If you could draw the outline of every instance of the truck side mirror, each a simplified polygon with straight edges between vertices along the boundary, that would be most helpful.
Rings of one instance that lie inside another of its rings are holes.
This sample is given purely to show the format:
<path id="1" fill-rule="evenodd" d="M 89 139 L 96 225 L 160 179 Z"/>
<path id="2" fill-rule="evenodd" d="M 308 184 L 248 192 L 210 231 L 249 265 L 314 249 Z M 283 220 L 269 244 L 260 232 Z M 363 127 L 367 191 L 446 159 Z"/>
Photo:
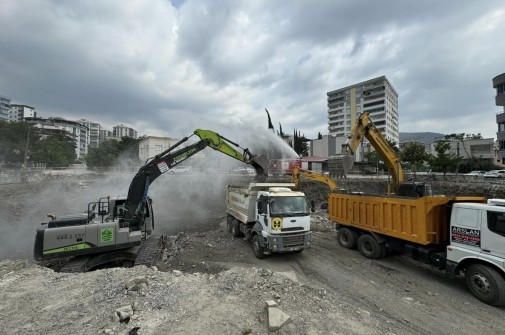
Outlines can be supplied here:
<path id="1" fill-rule="evenodd" d="M 313 198 L 310 203 L 311 205 L 311 212 L 314 213 L 315 211 L 315 201 Z"/>

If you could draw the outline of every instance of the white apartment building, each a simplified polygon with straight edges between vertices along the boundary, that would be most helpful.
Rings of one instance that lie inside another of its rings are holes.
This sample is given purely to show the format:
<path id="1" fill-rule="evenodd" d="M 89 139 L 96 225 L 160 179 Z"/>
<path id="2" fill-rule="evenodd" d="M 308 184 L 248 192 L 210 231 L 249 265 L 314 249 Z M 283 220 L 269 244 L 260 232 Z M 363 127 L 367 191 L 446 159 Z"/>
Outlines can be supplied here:
<path id="1" fill-rule="evenodd" d="M 27 105 L 15 104 L 11 104 L 10 107 L 8 118 L 9 122 L 20 122 L 24 121 L 24 119 L 29 117 L 31 118 L 36 117 L 36 115 L 35 108 Z"/>
<path id="2" fill-rule="evenodd" d="M 88 151 L 88 134 L 89 130 L 88 127 L 81 123 L 76 121 L 67 120 L 58 117 L 45 119 L 43 118 L 34 117 L 32 118 L 25 118 L 25 121 L 32 124 L 39 129 L 39 133 L 43 135 L 62 134 L 71 138 L 76 145 L 76 155 L 78 160 L 84 160 L 85 157 Z"/>
<path id="3" fill-rule="evenodd" d="M 100 129 L 99 132 L 99 143 L 101 143 L 109 139 L 114 138 L 112 134 L 112 131 L 104 129 Z"/>
<path id="4" fill-rule="evenodd" d="M 139 157 L 142 162 L 145 162 L 146 160 L 155 156 L 170 148 L 180 140 L 166 137 L 149 136 L 139 141 Z M 181 148 L 185 146 L 184 144 Z"/>
<path id="5" fill-rule="evenodd" d="M 126 126 L 122 124 L 113 127 L 113 131 L 112 132 L 114 137 L 118 138 L 125 137 L 137 138 L 137 131 L 132 128 Z"/>
<path id="6" fill-rule="evenodd" d="M 100 137 L 101 125 L 98 123 L 89 121 L 85 119 L 81 119 L 81 120 L 76 121 L 83 124 L 89 129 L 88 136 L 88 143 L 89 147 L 97 148 L 99 146 L 100 142 Z"/>
<path id="7" fill-rule="evenodd" d="M 0 95 L 0 120 L 7 121 L 9 121 L 9 116 L 11 101 L 11 99 L 4 96 Z"/>
<path id="8" fill-rule="evenodd" d="M 495 154 L 494 149 L 494 138 L 484 138 L 482 139 L 474 139 L 452 140 L 448 140 L 450 144 L 449 153 L 460 157 L 463 159 L 468 159 L 473 158 L 490 160 L 494 162 L 494 158 Z M 431 153 L 436 155 L 435 146 L 438 142 L 434 142 L 431 146 Z"/>
<path id="9" fill-rule="evenodd" d="M 385 76 L 381 76 L 332 91 L 327 92 L 328 120 L 328 126 L 329 134 L 337 137 L 347 137 L 358 116 L 364 112 L 368 112 L 372 121 L 387 139 L 399 144 L 399 124 L 398 101 L 398 94 Z"/>

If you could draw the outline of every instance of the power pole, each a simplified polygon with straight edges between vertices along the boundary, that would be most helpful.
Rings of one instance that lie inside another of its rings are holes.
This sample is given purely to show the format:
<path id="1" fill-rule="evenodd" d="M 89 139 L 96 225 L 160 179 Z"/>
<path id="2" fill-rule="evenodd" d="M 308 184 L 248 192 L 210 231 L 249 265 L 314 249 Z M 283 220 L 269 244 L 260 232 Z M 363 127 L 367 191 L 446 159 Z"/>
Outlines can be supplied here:
<path id="1" fill-rule="evenodd" d="M 27 129 L 26 141 L 25 145 L 24 156 L 24 169 L 26 170 L 27 168 L 28 149 L 29 147 L 29 129 Z"/>

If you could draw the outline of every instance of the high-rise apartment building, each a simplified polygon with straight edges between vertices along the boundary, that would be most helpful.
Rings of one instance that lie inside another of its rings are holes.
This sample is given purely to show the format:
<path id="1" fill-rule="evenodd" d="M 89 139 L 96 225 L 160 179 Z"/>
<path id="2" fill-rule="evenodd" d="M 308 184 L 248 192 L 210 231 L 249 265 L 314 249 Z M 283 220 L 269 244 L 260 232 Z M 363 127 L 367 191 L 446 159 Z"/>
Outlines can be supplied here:
<path id="1" fill-rule="evenodd" d="M 495 102 L 497 106 L 502 106 L 504 110 L 496 115 L 496 121 L 498 126 L 497 137 L 498 151 L 497 155 L 497 159 L 500 163 L 505 164 L 505 73 L 504 73 L 493 78 L 493 87 L 496 91 Z"/>
<path id="2" fill-rule="evenodd" d="M 368 112 L 372 121 L 387 139 L 399 144 L 399 138 L 398 94 L 385 76 L 382 76 L 332 91 L 327 93 L 328 119 L 328 126 L 329 134 L 338 137 L 346 137 L 350 132 L 353 125 L 360 114 L 364 112 Z"/>
<path id="3" fill-rule="evenodd" d="M 9 121 L 9 116 L 11 101 L 11 99 L 4 96 L 0 95 L 0 120 Z"/>

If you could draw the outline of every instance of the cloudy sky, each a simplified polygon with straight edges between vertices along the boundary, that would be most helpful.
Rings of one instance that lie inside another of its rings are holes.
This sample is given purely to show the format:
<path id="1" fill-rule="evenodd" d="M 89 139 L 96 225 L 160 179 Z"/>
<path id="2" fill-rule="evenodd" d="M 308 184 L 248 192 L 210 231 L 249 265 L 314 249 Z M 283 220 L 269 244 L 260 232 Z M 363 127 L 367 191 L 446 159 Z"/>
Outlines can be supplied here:
<path id="1" fill-rule="evenodd" d="M 297 128 L 309 138 L 316 137 L 318 132 L 327 134 L 326 92 L 385 74 L 399 94 L 400 131 L 404 132 L 481 133 L 486 137 L 495 137 L 496 128 L 495 115 L 501 109 L 494 104 L 493 77 L 505 72 L 505 0 L 476 1 L 472 0 L 381 0 L 344 1 L 336 0 L 257 0 L 253 1 L 221 0 L 108 0 L 96 1 L 2 0 L 0 4 L 0 93 L 18 103 L 34 106 L 40 117 L 62 116 L 71 119 L 87 118 L 110 128 L 119 122 L 134 128 L 139 134 L 178 137 L 189 134 L 196 128 L 220 129 L 225 128 L 264 128 L 267 124 L 265 108 L 269 109 L 276 129 L 280 122 L 285 133 Z"/>

